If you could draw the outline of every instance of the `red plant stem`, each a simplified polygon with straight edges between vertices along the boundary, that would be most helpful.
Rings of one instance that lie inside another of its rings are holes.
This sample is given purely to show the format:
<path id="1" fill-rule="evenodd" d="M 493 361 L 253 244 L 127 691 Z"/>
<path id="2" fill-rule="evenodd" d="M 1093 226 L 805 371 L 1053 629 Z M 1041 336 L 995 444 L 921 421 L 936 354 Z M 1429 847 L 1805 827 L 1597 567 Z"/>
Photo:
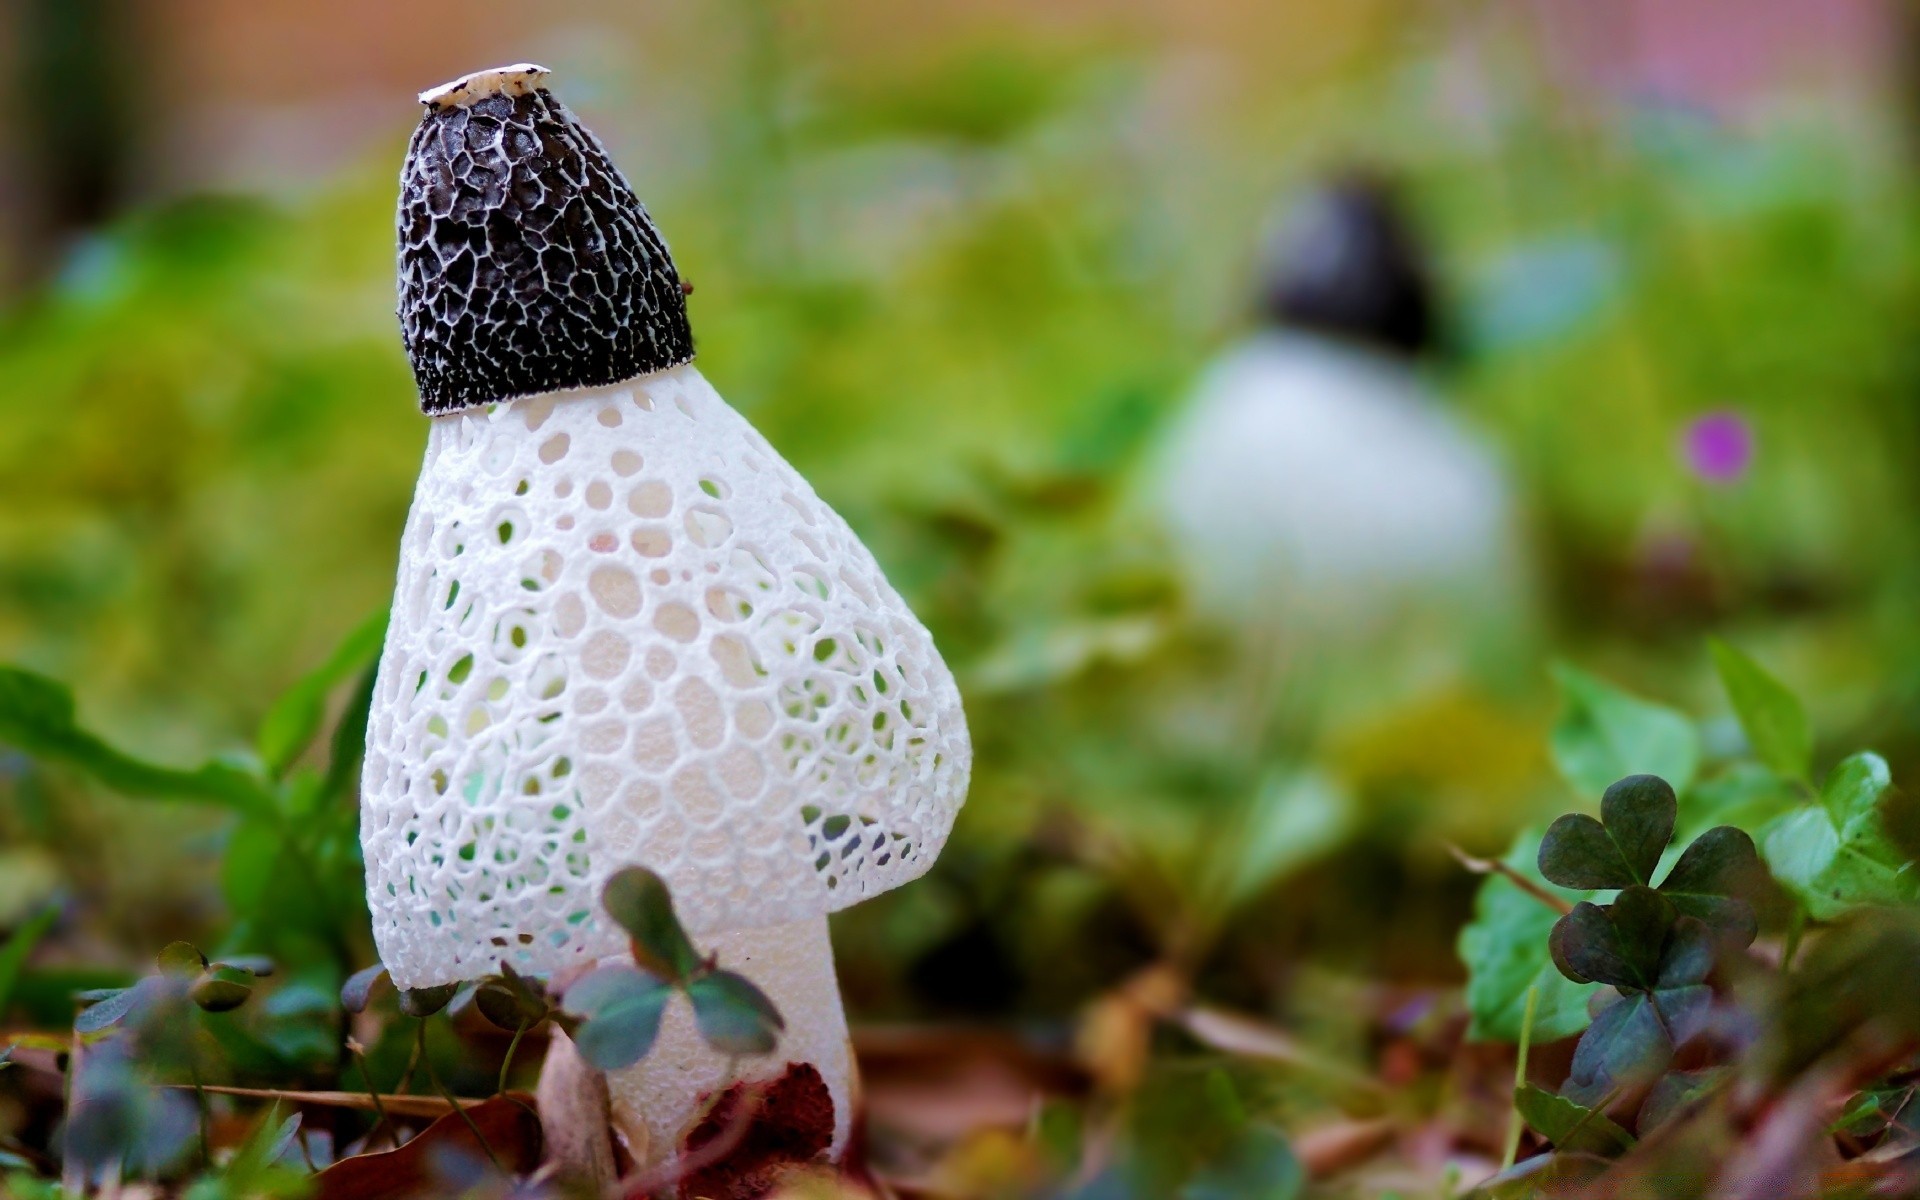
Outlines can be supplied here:
<path id="1" fill-rule="evenodd" d="M 1451 855 L 1468 870 L 1476 874 L 1496 874 L 1505 878 L 1523 891 L 1562 915 L 1570 913 L 1573 908 L 1571 904 L 1501 861 L 1478 858 L 1470 855 L 1457 846 L 1448 843 L 1446 847 Z"/>

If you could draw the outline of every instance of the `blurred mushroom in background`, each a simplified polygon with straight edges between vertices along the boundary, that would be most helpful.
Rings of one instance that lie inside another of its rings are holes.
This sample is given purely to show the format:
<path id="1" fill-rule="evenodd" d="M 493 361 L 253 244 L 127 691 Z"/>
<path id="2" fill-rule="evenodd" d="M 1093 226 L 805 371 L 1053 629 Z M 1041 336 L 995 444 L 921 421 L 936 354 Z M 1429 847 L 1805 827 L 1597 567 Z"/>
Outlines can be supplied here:
<path id="1" fill-rule="evenodd" d="M 1149 464 L 1146 494 L 1168 538 L 1196 618 L 1235 637 L 1271 683 L 1326 709 L 1342 686 L 1366 692 L 1375 710 L 1395 696 L 1454 681 L 1491 629 L 1512 640 L 1528 614 L 1524 562 L 1509 475 L 1486 437 L 1449 406 L 1429 380 L 1441 326 L 1429 264 L 1386 183 L 1354 173 L 1328 182 L 1287 210 L 1257 261 L 1259 325 L 1206 368 Z"/>

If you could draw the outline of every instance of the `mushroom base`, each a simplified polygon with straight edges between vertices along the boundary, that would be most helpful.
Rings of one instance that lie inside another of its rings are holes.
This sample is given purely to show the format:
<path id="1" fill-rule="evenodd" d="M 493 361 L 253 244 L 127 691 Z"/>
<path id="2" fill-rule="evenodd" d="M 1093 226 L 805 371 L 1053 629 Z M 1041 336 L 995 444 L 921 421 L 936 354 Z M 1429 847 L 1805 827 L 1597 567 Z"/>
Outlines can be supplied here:
<path id="1" fill-rule="evenodd" d="M 795 922 L 700 937 L 701 948 L 717 954 L 720 965 L 745 975 L 768 995 L 787 1023 L 777 1047 L 770 1055 L 734 1060 L 711 1049 L 699 1036 L 688 1001 L 677 995 L 668 1006 L 652 1051 L 639 1064 L 608 1075 L 612 1122 L 644 1166 L 664 1162 L 710 1139 L 702 1120 L 727 1108 L 735 1084 L 768 1084 L 767 1119 L 782 1119 L 781 1097 L 794 1079 L 816 1072 L 832 1103 L 832 1133 L 826 1155 L 837 1162 L 847 1147 L 856 1090 L 852 1054 L 836 976 L 825 914 Z"/>

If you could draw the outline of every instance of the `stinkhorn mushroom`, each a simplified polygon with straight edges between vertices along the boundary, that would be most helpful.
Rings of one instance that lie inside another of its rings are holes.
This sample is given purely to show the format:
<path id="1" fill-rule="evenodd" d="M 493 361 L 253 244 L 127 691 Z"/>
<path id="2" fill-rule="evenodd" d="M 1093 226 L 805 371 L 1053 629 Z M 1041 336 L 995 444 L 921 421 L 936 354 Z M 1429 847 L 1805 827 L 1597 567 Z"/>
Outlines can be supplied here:
<path id="1" fill-rule="evenodd" d="M 362 836 L 376 943 L 395 984 L 407 989 L 475 978 L 508 963 L 523 973 L 555 973 L 623 952 L 625 936 L 600 909 L 601 884 L 621 866 L 644 865 L 668 881 L 680 918 L 699 943 L 764 988 L 786 1019 L 781 1043 L 769 1060 L 733 1067 L 697 1037 L 683 998 L 670 1008 L 651 1056 L 610 1079 L 613 1118 L 654 1161 L 673 1156 L 728 1087 L 746 1080 L 804 1079 L 822 1147 L 836 1156 L 847 1144 L 855 1084 L 825 916 L 919 876 L 939 854 L 967 789 L 971 752 L 958 690 L 931 639 L 853 531 L 696 370 L 683 284 L 658 229 L 603 149 L 544 85 L 546 70 L 526 64 L 471 75 L 429 92 L 401 174 L 399 316 L 430 434 L 405 534 L 392 616 L 372 701 L 362 799 Z"/>
<path id="2" fill-rule="evenodd" d="M 1277 633 L 1291 646 L 1317 654 L 1329 644 L 1365 643 L 1399 617 L 1443 607 L 1514 612 L 1524 589 L 1507 475 L 1483 437 L 1440 403 L 1417 368 L 1435 340 L 1431 285 L 1417 244 L 1379 185 L 1354 178 L 1312 194 L 1278 230 L 1261 263 L 1262 328 L 1212 365 L 1162 443 L 1149 475 L 1150 505 L 1169 532 L 1192 598 L 1203 615 L 1231 626 Z"/>

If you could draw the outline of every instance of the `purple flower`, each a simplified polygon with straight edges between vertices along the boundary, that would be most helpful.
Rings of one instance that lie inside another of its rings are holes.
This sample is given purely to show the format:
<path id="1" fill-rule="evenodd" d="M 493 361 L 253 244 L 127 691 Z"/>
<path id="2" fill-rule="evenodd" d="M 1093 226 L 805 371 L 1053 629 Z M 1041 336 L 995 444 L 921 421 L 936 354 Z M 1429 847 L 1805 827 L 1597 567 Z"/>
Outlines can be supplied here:
<path id="1" fill-rule="evenodd" d="M 1687 466 L 1701 479 L 1709 484 L 1725 485 L 1739 481 L 1750 468 L 1755 454 L 1756 440 L 1751 424 L 1737 412 L 1723 410 L 1699 416 L 1687 426 L 1683 441 L 1683 453 Z"/>

